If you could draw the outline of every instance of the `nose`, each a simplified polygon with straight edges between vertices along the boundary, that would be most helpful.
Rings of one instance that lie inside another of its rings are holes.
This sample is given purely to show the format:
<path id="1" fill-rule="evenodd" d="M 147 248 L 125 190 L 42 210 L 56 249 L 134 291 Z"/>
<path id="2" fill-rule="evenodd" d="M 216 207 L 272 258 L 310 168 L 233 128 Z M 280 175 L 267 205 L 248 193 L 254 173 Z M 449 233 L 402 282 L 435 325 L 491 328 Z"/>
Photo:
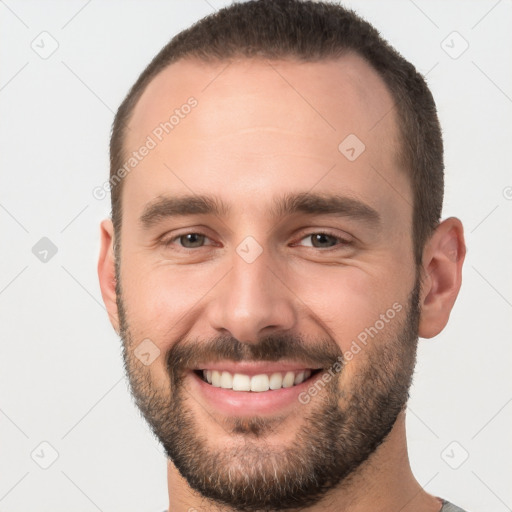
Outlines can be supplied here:
<path id="1" fill-rule="evenodd" d="M 257 341 L 261 336 L 268 335 L 275 331 L 288 331 L 294 328 L 297 320 L 296 307 L 297 299 L 287 284 L 283 273 L 277 270 L 264 252 L 255 260 L 249 263 L 237 254 L 233 254 L 233 266 L 226 276 L 216 287 L 209 303 L 207 317 L 211 327 L 223 335 L 229 334 L 242 342 L 248 343 Z"/>

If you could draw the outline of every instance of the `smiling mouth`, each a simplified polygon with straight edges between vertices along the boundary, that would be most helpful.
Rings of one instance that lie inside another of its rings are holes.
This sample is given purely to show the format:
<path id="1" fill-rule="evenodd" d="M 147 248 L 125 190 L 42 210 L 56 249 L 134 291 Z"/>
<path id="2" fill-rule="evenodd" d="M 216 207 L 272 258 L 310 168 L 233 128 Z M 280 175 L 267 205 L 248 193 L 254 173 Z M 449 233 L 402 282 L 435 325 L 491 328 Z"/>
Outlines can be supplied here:
<path id="1" fill-rule="evenodd" d="M 283 371 L 279 372 L 263 373 L 255 375 L 249 375 L 241 373 L 232 373 L 228 371 L 214 370 L 193 370 L 196 375 L 202 380 L 213 387 L 243 392 L 263 392 L 271 390 L 278 390 L 284 388 L 290 388 L 299 385 L 317 375 L 323 369 L 307 369 L 292 371 Z"/>

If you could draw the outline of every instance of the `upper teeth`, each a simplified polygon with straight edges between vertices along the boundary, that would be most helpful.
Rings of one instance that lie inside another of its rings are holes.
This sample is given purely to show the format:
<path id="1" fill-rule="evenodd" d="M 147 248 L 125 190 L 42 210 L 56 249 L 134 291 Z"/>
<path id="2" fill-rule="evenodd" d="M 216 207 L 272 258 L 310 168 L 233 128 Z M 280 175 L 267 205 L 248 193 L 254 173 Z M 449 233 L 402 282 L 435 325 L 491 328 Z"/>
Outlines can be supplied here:
<path id="1" fill-rule="evenodd" d="M 301 383 L 311 376 L 311 370 L 296 371 L 298 372 L 291 371 L 285 372 L 283 378 L 283 373 L 261 374 L 253 376 L 252 377 L 244 374 L 235 373 L 234 375 L 227 371 L 207 370 L 203 370 L 203 375 L 206 380 L 215 387 L 219 387 L 236 391 L 250 391 L 261 392 L 280 389 L 283 387 L 288 388 Z"/>

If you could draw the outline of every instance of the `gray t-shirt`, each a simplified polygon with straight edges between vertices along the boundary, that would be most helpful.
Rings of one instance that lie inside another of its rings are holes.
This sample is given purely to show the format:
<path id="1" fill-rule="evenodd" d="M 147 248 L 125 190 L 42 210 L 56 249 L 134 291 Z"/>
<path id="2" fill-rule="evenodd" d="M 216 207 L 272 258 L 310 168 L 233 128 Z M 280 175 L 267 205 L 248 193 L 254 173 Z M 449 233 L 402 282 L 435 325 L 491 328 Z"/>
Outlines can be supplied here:
<path id="1" fill-rule="evenodd" d="M 466 511 L 455 505 L 442 498 L 438 498 L 442 500 L 442 507 L 440 511 L 441 512 L 466 512 Z M 167 508 L 166 510 L 162 511 L 163 512 L 168 512 Z"/>
<path id="2" fill-rule="evenodd" d="M 466 511 L 442 498 L 440 498 L 442 501 L 443 505 L 440 511 L 441 512 L 466 512 Z"/>

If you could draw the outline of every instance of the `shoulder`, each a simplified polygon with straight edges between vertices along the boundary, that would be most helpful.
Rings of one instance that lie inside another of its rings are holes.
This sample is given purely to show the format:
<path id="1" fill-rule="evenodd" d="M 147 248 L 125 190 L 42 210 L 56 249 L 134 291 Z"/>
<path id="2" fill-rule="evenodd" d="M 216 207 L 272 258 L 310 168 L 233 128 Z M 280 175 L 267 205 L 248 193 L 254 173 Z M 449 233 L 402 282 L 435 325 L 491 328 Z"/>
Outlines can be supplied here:
<path id="1" fill-rule="evenodd" d="M 451 503 L 446 500 L 441 498 L 442 502 L 442 507 L 440 511 L 441 512 L 466 512 L 466 511 L 455 505 Z"/>

